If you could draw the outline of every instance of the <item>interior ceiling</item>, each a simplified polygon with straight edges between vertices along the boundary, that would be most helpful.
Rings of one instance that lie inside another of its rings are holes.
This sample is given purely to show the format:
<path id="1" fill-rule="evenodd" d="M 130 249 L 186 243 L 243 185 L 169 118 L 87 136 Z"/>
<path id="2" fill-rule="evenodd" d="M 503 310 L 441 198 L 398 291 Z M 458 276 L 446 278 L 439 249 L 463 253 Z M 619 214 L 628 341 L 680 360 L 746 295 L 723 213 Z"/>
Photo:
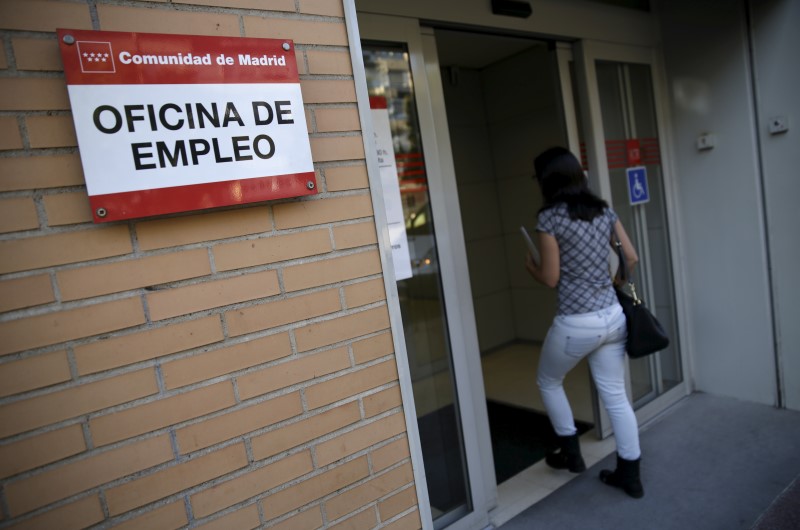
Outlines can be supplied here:
<path id="1" fill-rule="evenodd" d="M 498 61 L 536 46 L 547 46 L 545 41 L 516 37 L 502 36 L 451 30 L 437 29 L 435 31 L 440 67 L 455 66 L 468 69 L 482 69 Z"/>

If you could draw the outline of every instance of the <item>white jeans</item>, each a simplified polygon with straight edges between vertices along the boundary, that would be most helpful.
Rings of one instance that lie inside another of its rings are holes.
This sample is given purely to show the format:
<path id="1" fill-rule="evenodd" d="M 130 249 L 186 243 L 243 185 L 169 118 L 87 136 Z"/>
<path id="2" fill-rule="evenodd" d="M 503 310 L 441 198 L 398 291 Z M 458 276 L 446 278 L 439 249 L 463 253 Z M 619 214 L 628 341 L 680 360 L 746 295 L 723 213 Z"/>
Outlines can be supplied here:
<path id="1" fill-rule="evenodd" d="M 580 360 L 587 356 L 591 372 L 600 397 L 609 415 L 616 440 L 618 456 L 628 460 L 637 460 L 640 456 L 640 451 L 637 422 L 631 405 L 626 395 L 624 377 L 624 350 L 627 334 L 625 317 L 620 306 L 615 304 L 599 311 L 581 314 L 557 316 L 547 334 L 540 357 L 537 380 L 546 410 L 557 434 L 561 436 L 568 436 L 576 433 L 573 414 L 563 387 L 564 377 Z"/>

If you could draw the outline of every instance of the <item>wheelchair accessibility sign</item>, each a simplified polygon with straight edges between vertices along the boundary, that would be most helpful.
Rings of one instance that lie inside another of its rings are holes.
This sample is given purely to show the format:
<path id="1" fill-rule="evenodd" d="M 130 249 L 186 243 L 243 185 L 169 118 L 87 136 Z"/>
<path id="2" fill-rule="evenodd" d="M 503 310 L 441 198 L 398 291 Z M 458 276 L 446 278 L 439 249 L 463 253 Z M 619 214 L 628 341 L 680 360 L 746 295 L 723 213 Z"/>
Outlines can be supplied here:
<path id="1" fill-rule="evenodd" d="M 630 204 L 635 205 L 648 203 L 650 199 L 646 168 L 644 167 L 633 167 L 626 169 L 626 175 L 627 175 Z"/>

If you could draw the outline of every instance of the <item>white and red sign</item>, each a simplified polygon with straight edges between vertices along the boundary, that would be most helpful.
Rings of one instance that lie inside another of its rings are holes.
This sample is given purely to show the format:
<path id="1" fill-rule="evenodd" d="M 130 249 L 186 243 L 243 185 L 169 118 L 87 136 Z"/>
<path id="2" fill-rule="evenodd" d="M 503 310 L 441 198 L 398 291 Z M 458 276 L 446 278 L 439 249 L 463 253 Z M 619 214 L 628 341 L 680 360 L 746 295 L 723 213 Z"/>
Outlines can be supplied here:
<path id="1" fill-rule="evenodd" d="M 108 32 L 58 29 L 58 35 L 87 188 L 95 222 L 101 222 L 307 195 L 316 193 L 316 183 L 293 43 L 287 40 Z"/>

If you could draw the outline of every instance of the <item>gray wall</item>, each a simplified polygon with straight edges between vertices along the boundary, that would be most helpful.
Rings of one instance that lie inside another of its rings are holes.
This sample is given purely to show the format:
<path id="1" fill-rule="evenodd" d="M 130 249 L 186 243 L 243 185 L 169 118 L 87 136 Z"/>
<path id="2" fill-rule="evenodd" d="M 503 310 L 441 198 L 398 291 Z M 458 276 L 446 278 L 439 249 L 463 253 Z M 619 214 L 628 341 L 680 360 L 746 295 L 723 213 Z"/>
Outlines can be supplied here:
<path id="1" fill-rule="evenodd" d="M 518 227 L 523 224 L 533 233 L 540 197 L 531 178 L 533 156 L 539 151 L 551 145 L 564 142 L 557 92 L 546 47 L 540 46 L 492 65 L 482 70 L 460 69 L 453 83 L 446 73 L 443 78 L 449 125 L 480 348 L 485 351 L 518 339 L 542 341 L 553 316 L 555 307 L 555 292 L 536 284 L 523 268 L 525 249 Z"/>
<path id="2" fill-rule="evenodd" d="M 759 120 L 758 129 L 763 160 L 764 187 L 776 313 L 785 402 L 788 408 L 800 410 L 800 277 L 797 270 L 800 259 L 800 135 L 800 30 L 800 0 L 759 0 L 750 2 L 751 10 L 755 71 L 757 82 L 756 98 Z M 778 116 L 789 118 L 790 130 L 782 134 L 770 134 L 768 128 L 770 119 Z"/>
<path id="3" fill-rule="evenodd" d="M 756 110 L 750 67 L 746 9 L 744 2 L 721 2 L 713 0 L 668 0 L 658 6 L 669 87 L 676 182 L 688 310 L 685 334 L 694 366 L 695 389 L 767 404 L 777 403 L 776 366 L 768 262 L 772 263 L 779 310 L 776 320 L 784 334 L 783 353 L 787 384 L 793 379 L 790 405 L 797 409 L 798 326 L 797 277 L 791 273 L 797 261 L 798 198 L 798 153 L 797 130 L 778 136 L 767 135 L 765 117 L 781 114 L 799 116 L 797 95 L 799 42 L 791 21 L 799 21 L 797 1 L 752 2 L 755 7 L 758 114 Z M 697 151 L 695 141 L 702 132 L 715 134 L 717 146 L 709 151 Z M 766 192 L 762 194 L 761 160 Z M 770 227 L 768 248 L 766 218 Z M 759 138 L 764 158 L 759 157 Z"/>

